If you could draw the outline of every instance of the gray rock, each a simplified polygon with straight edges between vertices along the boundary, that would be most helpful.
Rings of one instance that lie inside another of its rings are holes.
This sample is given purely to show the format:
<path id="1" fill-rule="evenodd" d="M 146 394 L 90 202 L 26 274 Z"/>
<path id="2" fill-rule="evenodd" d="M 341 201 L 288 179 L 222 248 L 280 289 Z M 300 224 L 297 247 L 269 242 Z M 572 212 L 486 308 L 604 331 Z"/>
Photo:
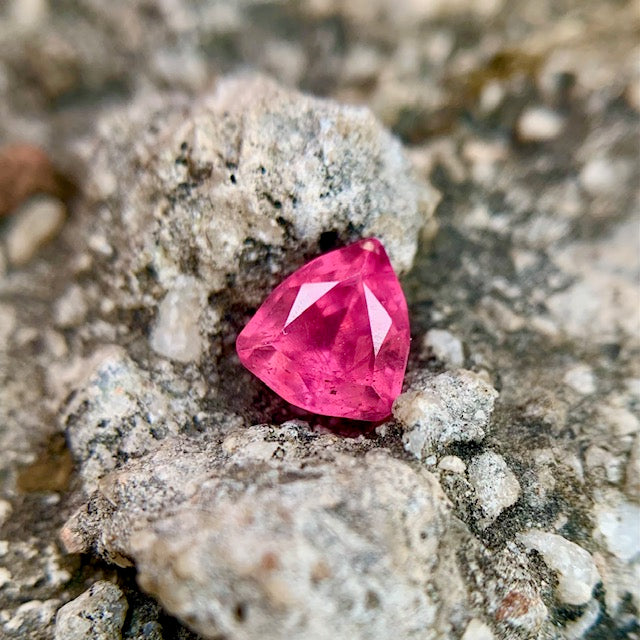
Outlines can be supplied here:
<path id="1" fill-rule="evenodd" d="M 483 439 L 492 413 L 495 399 L 498 395 L 494 388 L 473 372 L 461 370 L 454 372 L 431 376 L 425 373 L 418 376 L 405 393 L 401 394 L 396 400 L 393 407 L 393 415 L 404 428 L 403 441 L 405 449 L 421 460 L 455 442 L 479 441 Z"/>
<path id="2" fill-rule="evenodd" d="M 113 583 L 106 581 L 100 581 L 95 583 L 85 592 L 60 608 L 56 616 L 55 635 L 55 640 L 85 640 L 89 638 L 96 640 L 117 640 L 122 637 L 121 633 L 128 607 L 127 601 L 121 590 Z"/>
<path id="3" fill-rule="evenodd" d="M 195 100 L 167 96 L 143 97 L 124 112 L 117 111 L 99 125 L 104 135 L 87 147 L 88 186 L 84 209 L 108 204 L 93 233 L 118 249 L 118 258 L 109 267 L 122 279 L 120 289 L 108 292 L 123 304 L 154 304 L 145 279 L 151 271 L 164 291 L 173 291 L 183 276 L 197 277 L 205 294 L 223 291 L 232 283 L 233 298 L 258 303 L 268 289 L 307 254 L 319 252 L 319 242 L 346 243 L 371 234 L 382 240 L 397 271 L 404 272 L 412 265 L 420 229 L 432 215 L 438 199 L 435 190 L 418 180 L 399 142 L 392 137 L 366 108 L 344 106 L 286 89 L 261 76 L 245 75 L 220 80 L 214 91 Z M 145 132 L 133 148 L 127 141 L 139 132 Z M 144 162 L 145 172 L 139 175 L 134 168 Z"/>
<path id="4" fill-rule="evenodd" d="M 112 345 L 103 347 L 78 366 L 73 384 L 75 392 L 64 406 L 60 415 L 60 423 L 66 430 L 70 448 L 78 462 L 85 491 L 91 493 L 97 486 L 99 479 L 118 465 L 121 461 L 140 456 L 152 449 L 165 437 L 179 433 L 183 422 L 196 413 L 191 399 L 186 395 L 173 396 L 152 382 L 148 374 L 139 368 L 120 347 Z"/>
<path id="5" fill-rule="evenodd" d="M 448 515 L 446 501 L 433 475 L 393 459 L 385 450 L 373 449 L 359 459 L 345 452 L 349 445 L 335 436 L 313 434 L 299 424 L 280 427 L 259 426 L 231 431 L 220 445 L 208 438 L 165 440 L 154 452 L 105 478 L 89 503 L 73 516 L 63 529 L 62 538 L 72 551 L 94 549 L 109 559 L 128 558 L 136 563 L 139 583 L 168 609 L 208 639 L 224 633 L 235 638 L 279 637 L 286 628 L 288 634 L 313 639 L 341 637 L 383 639 L 395 633 L 404 638 L 445 638 L 447 628 L 464 614 L 458 609 L 466 587 L 460 575 L 454 550 L 469 534 Z M 451 598 L 443 592 L 436 603 L 427 593 L 426 584 L 449 583 Z M 407 603 L 411 603 L 412 616 L 406 616 Z"/>
<path id="6" fill-rule="evenodd" d="M 0 613 L 0 624 L 5 637 L 21 639 L 41 637 L 49 631 L 51 623 L 56 615 L 56 611 L 60 605 L 60 600 L 50 599 L 45 601 L 33 600 L 22 603 L 16 608 L 12 610 L 3 609 Z"/>

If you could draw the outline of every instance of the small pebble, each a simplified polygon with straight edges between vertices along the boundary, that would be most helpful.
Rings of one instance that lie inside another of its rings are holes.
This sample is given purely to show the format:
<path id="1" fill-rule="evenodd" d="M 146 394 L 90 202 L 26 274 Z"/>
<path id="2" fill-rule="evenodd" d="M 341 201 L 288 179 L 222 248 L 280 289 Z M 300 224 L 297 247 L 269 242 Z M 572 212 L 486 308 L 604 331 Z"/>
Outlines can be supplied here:
<path id="1" fill-rule="evenodd" d="M 611 403 L 600 407 L 599 411 L 600 417 L 607 426 L 609 432 L 621 437 L 628 436 L 633 436 L 640 433 L 640 420 L 635 414 L 625 407 L 619 405 L 618 401 L 614 399 Z"/>
<path id="2" fill-rule="evenodd" d="M 462 640 L 494 640 L 494 635 L 490 628 L 483 622 L 477 618 L 473 618 L 469 623 L 461 639 Z"/>
<path id="3" fill-rule="evenodd" d="M 6 568 L 4 567 L 0 567 L 0 588 L 4 587 L 7 584 L 11 581 L 12 575 L 10 571 Z"/>
<path id="4" fill-rule="evenodd" d="M 63 225 L 66 215 L 65 205 L 59 199 L 48 196 L 38 196 L 29 200 L 17 211 L 6 236 L 7 257 L 10 263 L 16 266 L 21 266 L 29 262 L 41 247 L 55 237 Z"/>
<path id="5" fill-rule="evenodd" d="M 44 336 L 47 349 L 52 356 L 57 359 L 61 358 L 66 355 L 67 355 L 68 351 L 66 340 L 62 334 L 52 329 L 46 331 Z"/>
<path id="6" fill-rule="evenodd" d="M 519 139 L 526 142 L 541 142 L 553 139 L 560 134 L 564 126 L 564 118 L 554 111 L 543 107 L 532 107 L 525 110 L 520 116 L 516 128 Z"/>
<path id="7" fill-rule="evenodd" d="M 12 506 L 10 502 L 6 500 L 0 500 L 0 526 L 2 526 L 8 519 L 13 511 Z"/>
<path id="8" fill-rule="evenodd" d="M 439 360 L 450 367 L 457 368 L 462 367 L 464 363 L 464 355 L 462 341 L 448 331 L 439 329 L 432 329 L 427 332 L 424 338 L 423 344 L 426 350 L 434 355 Z"/>
<path id="9" fill-rule="evenodd" d="M 579 364 L 566 371 L 563 380 L 564 383 L 578 393 L 585 395 L 593 394 L 596 390 L 595 380 L 591 367 L 585 364 Z"/>
<path id="10" fill-rule="evenodd" d="M 199 320 L 203 305 L 203 299 L 201 287 L 195 278 L 183 277 L 166 295 L 159 306 L 156 324 L 151 335 L 150 343 L 153 350 L 163 356 L 185 363 L 199 359 L 203 345 L 199 327 Z"/>
<path id="11" fill-rule="evenodd" d="M 464 461 L 460 458 L 452 455 L 448 455 L 443 457 L 438 464 L 438 468 L 443 471 L 449 471 L 453 473 L 462 474 L 466 471 L 466 465 Z"/>
<path id="12" fill-rule="evenodd" d="M 14 22 L 19 26 L 25 28 L 33 28 L 39 26 L 47 19 L 49 12 L 49 5 L 47 0 L 13 0 L 11 7 L 11 16 Z"/>
<path id="13" fill-rule="evenodd" d="M 510 469 L 502 456 L 492 451 L 488 451 L 472 459 L 468 471 L 469 480 L 475 489 L 477 498 L 485 517 L 480 523 L 481 528 L 486 528 L 498 517 L 503 510 L 513 505 L 518 499 L 521 493 L 521 487 L 516 477 Z"/>
<path id="14" fill-rule="evenodd" d="M 66 291 L 62 297 L 57 300 L 54 310 L 54 318 L 57 326 L 63 328 L 67 328 L 79 325 L 85 318 L 88 310 L 84 295 L 82 288 L 77 285 L 72 285 Z"/>
<path id="15" fill-rule="evenodd" d="M 588 193 L 593 196 L 604 195 L 614 195 L 620 188 L 622 182 L 626 179 L 628 171 L 620 162 L 615 162 L 611 158 L 603 157 L 594 157 L 585 164 L 579 176 L 581 184 Z"/>
<path id="16" fill-rule="evenodd" d="M 611 499 L 596 505 L 595 511 L 596 515 L 596 533 L 603 539 L 610 552 L 623 561 L 630 561 L 640 553 L 640 506 L 625 500 L 620 497 L 616 499 Z"/>
<path id="17" fill-rule="evenodd" d="M 113 583 L 106 581 L 98 581 L 82 594 L 59 609 L 56 617 L 55 632 L 55 640 L 84 640 L 88 638 L 95 640 L 114 640 L 121 637 L 121 631 L 128 607 L 127 601 L 121 590 Z"/>
<path id="18" fill-rule="evenodd" d="M 572 605 L 584 605 L 591 599 L 593 589 L 600 580 L 600 576 L 592 557 L 585 549 L 557 534 L 536 530 L 531 530 L 516 536 L 528 549 L 534 549 L 540 553 L 545 563 L 558 574 L 557 596 L 560 601 Z"/>

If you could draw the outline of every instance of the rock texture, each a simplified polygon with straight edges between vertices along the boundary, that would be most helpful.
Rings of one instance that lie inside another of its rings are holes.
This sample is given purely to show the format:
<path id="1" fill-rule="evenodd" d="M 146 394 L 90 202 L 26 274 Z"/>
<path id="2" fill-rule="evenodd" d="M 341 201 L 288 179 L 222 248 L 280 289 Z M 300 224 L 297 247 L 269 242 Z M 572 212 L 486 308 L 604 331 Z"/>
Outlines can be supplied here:
<path id="1" fill-rule="evenodd" d="M 66 2 L 7 0 L 0 8 L 0 463 L 0 637 L 51 640 L 64 621 L 118 622 L 109 633 L 133 640 L 192 640 L 224 633 L 229 640 L 308 637 L 548 640 L 633 638 L 640 633 L 639 467 L 638 190 L 637 134 L 640 106 L 637 54 L 638 14 L 634 3 L 575 0 L 415 2 L 113 1 Z M 367 234 L 380 236 L 404 278 L 413 337 L 407 380 L 393 419 L 369 429 L 301 414 L 276 398 L 239 366 L 233 346 L 236 335 L 272 286 L 310 257 Z M 51 216 L 40 228 L 23 219 L 43 192 L 61 199 L 68 216 Z M 89 596 L 92 585 L 106 585 L 113 599 Z M 77 197 L 62 187 L 61 172 L 74 179 Z"/>
<path id="2" fill-rule="evenodd" d="M 94 584 L 90 589 L 59 609 L 56 617 L 55 640 L 83 640 L 90 638 L 97 640 L 117 640 L 122 637 L 121 632 L 128 606 L 126 599 L 118 587 L 111 582 L 101 581 Z"/>
<path id="3" fill-rule="evenodd" d="M 476 374 L 469 371 L 462 370 L 452 373 L 444 373 L 437 376 L 423 374 L 409 389 L 395 400 L 393 411 L 394 416 L 403 427 L 404 431 L 403 440 L 405 449 L 418 458 L 424 458 L 456 442 L 482 441 L 485 434 L 484 430 L 489 422 L 497 392 Z"/>
<path id="4" fill-rule="evenodd" d="M 539 552 L 548 566 L 558 573 L 558 597 L 561 601 L 571 605 L 583 605 L 591 600 L 593 589 L 600 581 L 600 576 L 593 560 L 589 553 L 574 543 L 568 541 L 561 536 L 552 533 L 536 531 L 529 531 L 519 535 L 519 540 L 529 548 Z"/>
<path id="5" fill-rule="evenodd" d="M 207 438 L 167 440 L 155 453 L 111 475 L 87 506 L 77 512 L 62 532 L 64 542 L 75 551 L 92 549 L 110 559 L 129 558 L 137 565 L 141 587 L 158 597 L 163 605 L 209 639 L 224 634 L 239 638 L 293 636 L 317 639 L 337 637 L 388 637 L 394 631 L 407 638 L 440 637 L 433 626 L 437 618 L 453 626 L 464 617 L 457 595 L 466 589 L 459 575 L 453 597 L 435 602 L 424 589 L 430 583 L 450 580 L 449 572 L 455 571 L 455 546 L 468 536 L 448 513 L 445 498 L 434 475 L 393 459 L 384 449 L 372 448 L 362 457 L 352 456 L 337 436 L 312 434 L 305 424 L 279 427 L 263 426 L 230 430 L 221 443 Z M 441 536 L 446 528 L 450 532 L 447 541 Z M 414 614 L 405 616 L 408 602 Z M 310 606 L 320 599 L 323 606 Z"/>
<path id="6" fill-rule="evenodd" d="M 520 498 L 521 489 L 517 479 L 502 456 L 492 451 L 487 451 L 482 454 L 473 458 L 469 466 L 468 472 L 469 480 L 475 491 L 478 502 L 484 516 L 480 523 L 482 527 L 488 526 L 501 514 L 503 510 L 513 505 Z"/>
<path id="7" fill-rule="evenodd" d="M 234 285 L 236 297 L 256 305 L 263 296 L 265 284 L 273 284 L 321 242 L 346 243 L 364 236 L 379 236 L 398 272 L 407 272 L 415 255 L 418 233 L 432 215 L 438 199 L 435 191 L 419 181 L 399 142 L 383 129 L 368 108 L 341 105 L 290 91 L 261 76 L 242 75 L 219 81 L 215 90 L 189 102 L 181 97 L 143 97 L 124 112 L 119 110 L 101 122 L 102 135 L 83 148 L 82 161 L 89 168 L 87 209 L 102 211 L 94 229 L 102 244 L 117 249 L 115 260 L 109 261 L 109 272 L 134 275 L 114 293 L 130 304 L 142 304 L 154 291 L 147 286 L 149 276 L 167 292 L 182 288 L 183 277 L 196 278 L 205 295 L 214 295 Z M 142 134 L 133 149 L 128 143 L 132 136 Z"/>

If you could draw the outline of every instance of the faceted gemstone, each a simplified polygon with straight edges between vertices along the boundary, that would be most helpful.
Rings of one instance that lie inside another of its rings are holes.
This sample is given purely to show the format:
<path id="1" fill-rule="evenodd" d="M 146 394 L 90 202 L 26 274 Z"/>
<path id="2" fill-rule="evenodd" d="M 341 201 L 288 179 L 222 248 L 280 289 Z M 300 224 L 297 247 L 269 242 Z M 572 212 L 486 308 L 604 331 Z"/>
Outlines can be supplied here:
<path id="1" fill-rule="evenodd" d="M 390 414 L 393 401 L 400 393 L 409 352 L 410 334 L 406 300 L 383 246 L 377 239 L 369 238 L 311 260 L 276 287 L 239 335 L 236 346 L 241 363 L 289 403 L 317 414 L 371 421 L 381 420 Z"/>

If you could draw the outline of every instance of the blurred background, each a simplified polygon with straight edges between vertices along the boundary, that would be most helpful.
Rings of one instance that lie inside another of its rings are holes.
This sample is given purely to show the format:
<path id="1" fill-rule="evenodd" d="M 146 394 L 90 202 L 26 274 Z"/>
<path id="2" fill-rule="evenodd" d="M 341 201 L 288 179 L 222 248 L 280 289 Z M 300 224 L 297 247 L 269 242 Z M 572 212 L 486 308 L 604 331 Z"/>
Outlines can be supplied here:
<path id="1" fill-rule="evenodd" d="M 583 0 L 529 2 L 516 0 L 353 0 L 346 2 L 335 0 L 220 0 L 184 2 L 177 0 L 92 1 L 4 0 L 0 8 L 0 138 L 4 141 L 29 140 L 62 154 L 70 136 L 90 130 L 104 105 L 128 101 L 135 93 L 159 89 L 197 93 L 214 84 L 218 75 L 247 67 L 262 70 L 284 83 L 318 95 L 369 105 L 383 122 L 412 146 L 462 127 L 476 127 L 489 134 L 508 137 L 518 132 L 517 121 L 526 105 L 543 105 L 567 115 L 578 109 L 576 99 L 589 96 L 581 115 L 582 127 L 588 127 L 589 112 L 608 102 L 639 109 L 638 60 L 638 8 L 636 2 Z M 584 133 L 576 116 L 572 135 Z M 519 134 L 528 137 L 526 120 Z"/>

